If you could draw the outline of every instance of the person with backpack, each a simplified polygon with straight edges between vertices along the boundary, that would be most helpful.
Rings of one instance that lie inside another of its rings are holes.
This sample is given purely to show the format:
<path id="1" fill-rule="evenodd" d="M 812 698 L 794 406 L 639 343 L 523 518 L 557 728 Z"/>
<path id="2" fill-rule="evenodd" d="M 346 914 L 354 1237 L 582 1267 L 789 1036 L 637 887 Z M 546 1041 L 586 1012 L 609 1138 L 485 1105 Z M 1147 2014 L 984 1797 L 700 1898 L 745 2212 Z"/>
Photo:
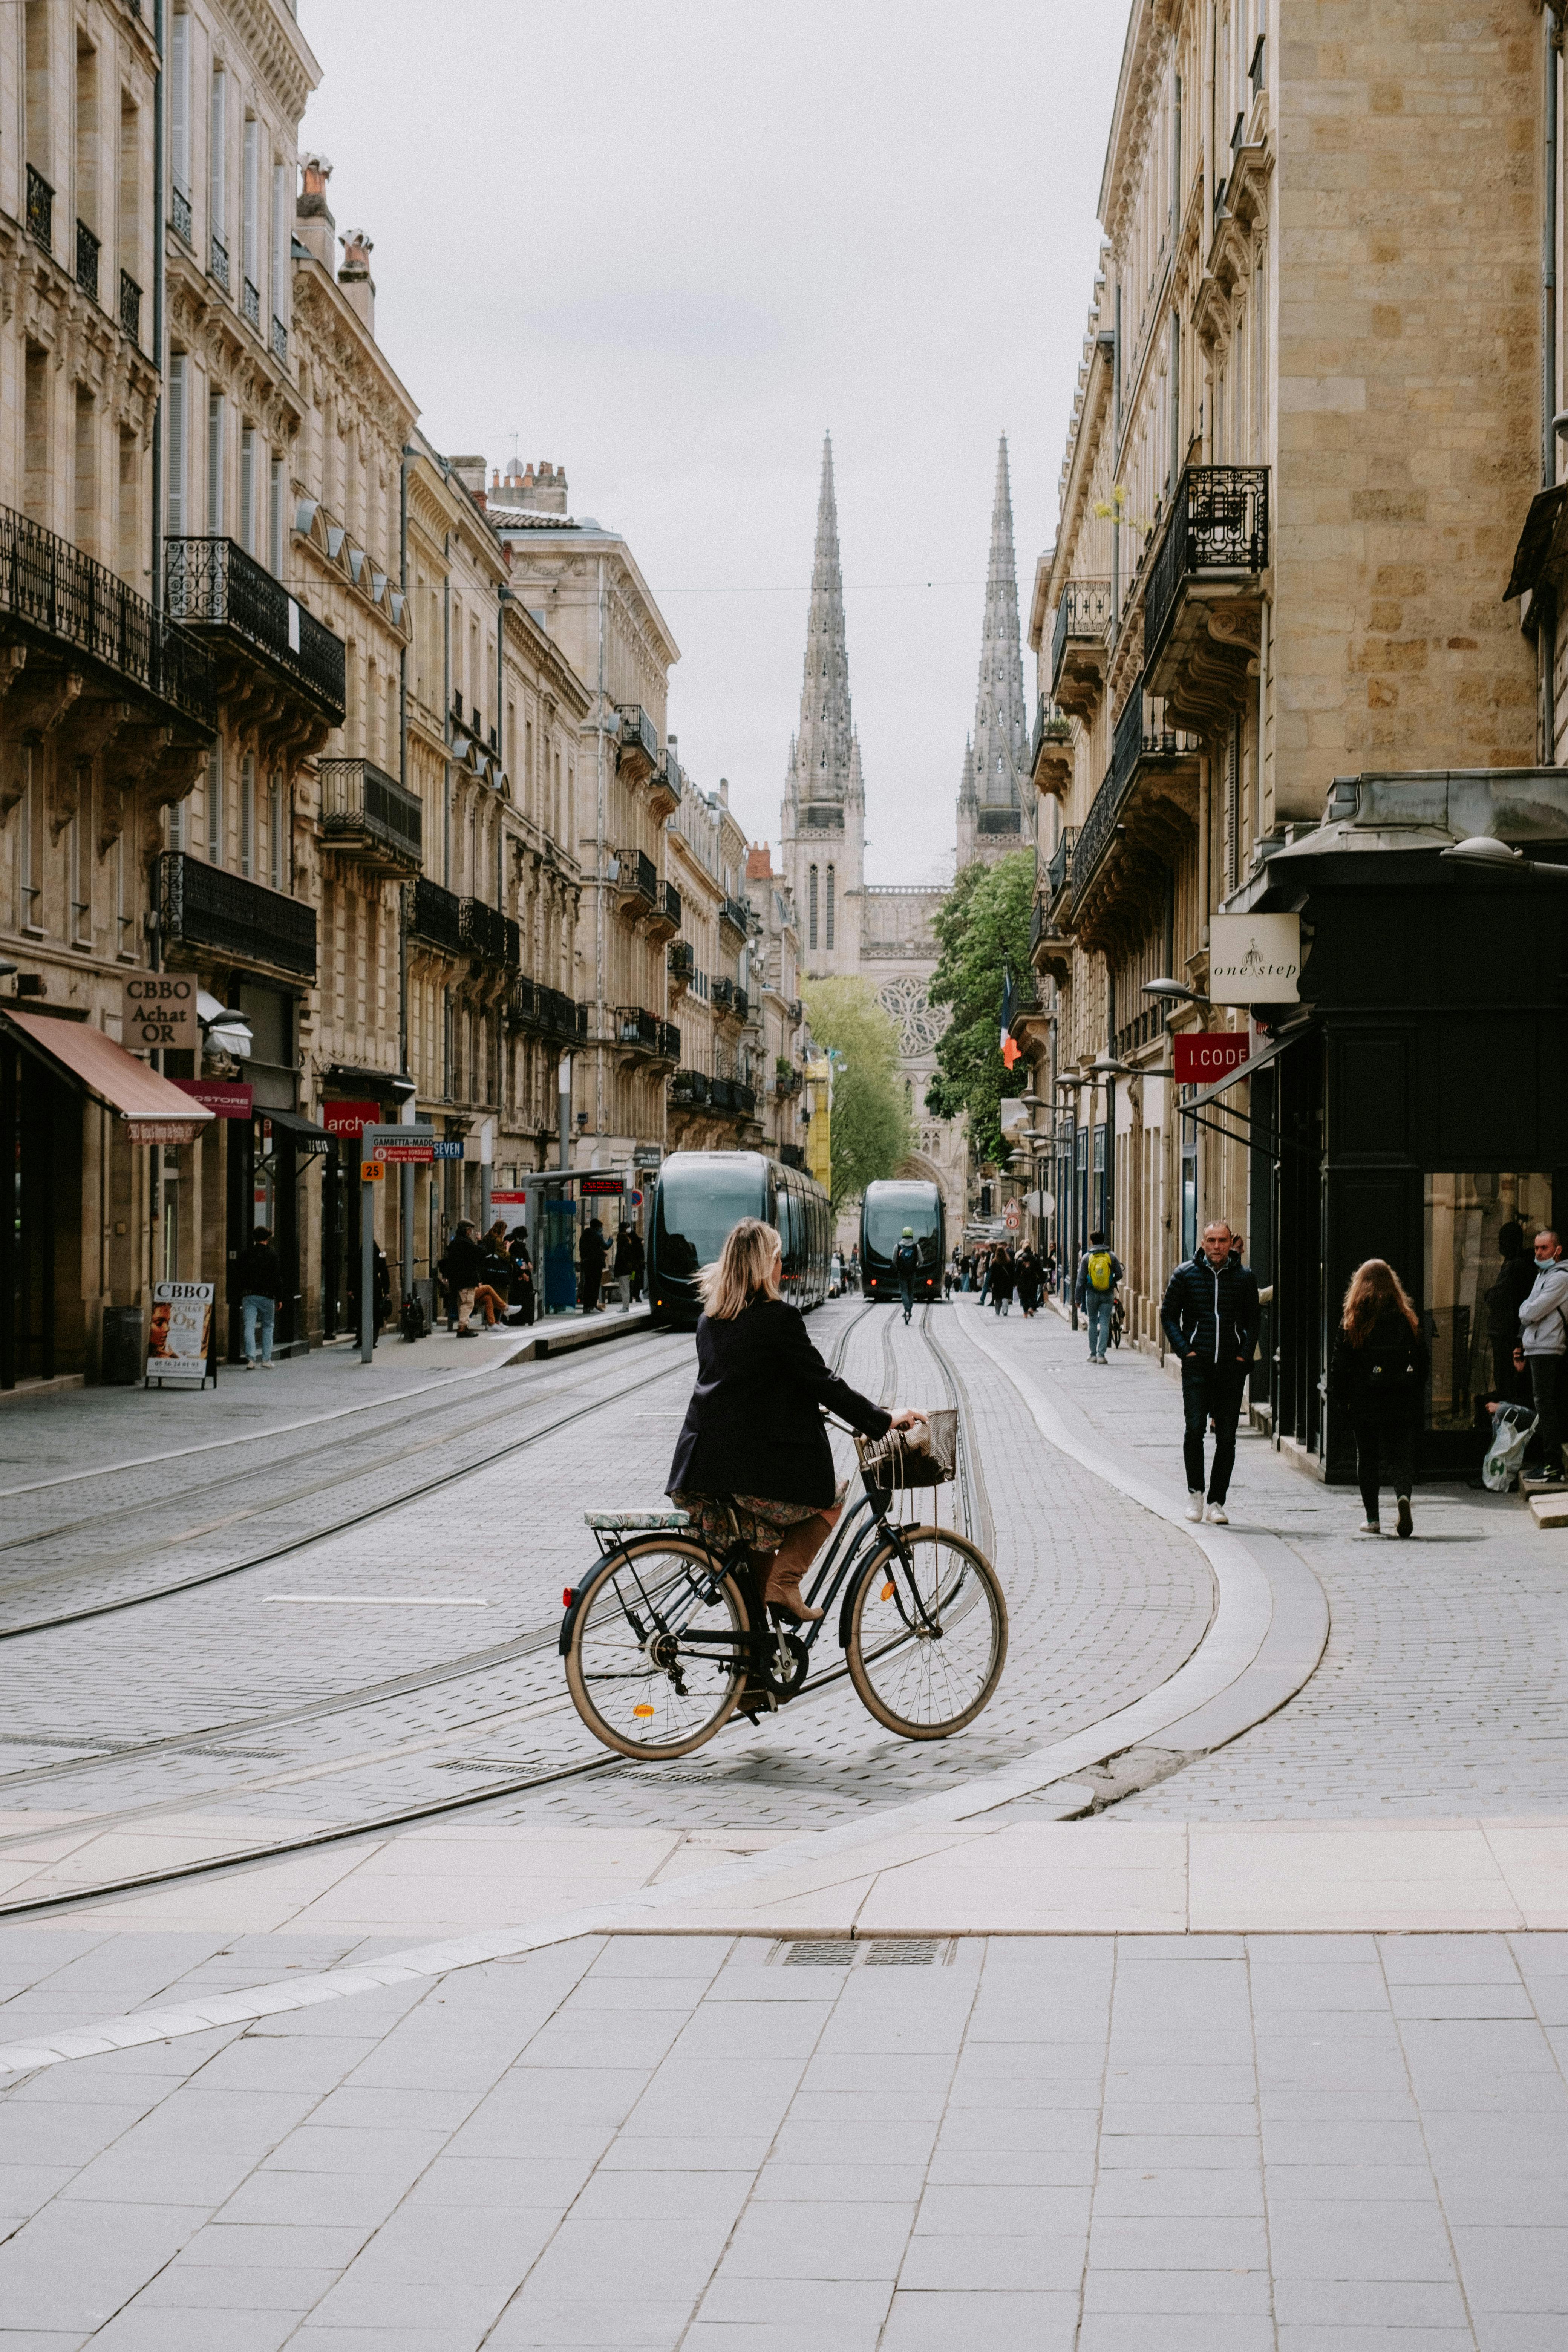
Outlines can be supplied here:
<path id="1" fill-rule="evenodd" d="M 1398 1537 L 1407 1538 L 1413 1532 L 1411 1501 L 1416 1439 L 1429 1370 L 1429 1356 L 1416 1311 L 1394 1269 L 1383 1259 L 1370 1259 L 1356 1270 L 1346 1291 L 1330 1364 L 1329 1396 L 1348 1413 L 1356 1441 L 1358 1479 L 1364 1510 L 1362 1535 L 1380 1535 L 1379 1494 L 1381 1472 L 1385 1466 L 1396 1496 Z"/>
<path id="2" fill-rule="evenodd" d="M 1564 1478 L 1560 1391 L 1564 1354 L 1568 1351 L 1568 1266 L 1563 1263 L 1563 1244 L 1555 1231 L 1544 1229 L 1535 1235 L 1533 1248 L 1536 1271 L 1532 1287 L 1518 1308 L 1521 1340 L 1514 1356 L 1516 1369 L 1529 1372 L 1542 1451 L 1542 1478 L 1558 1484 Z"/>
<path id="3" fill-rule="evenodd" d="M 1087 1315 L 1089 1332 L 1089 1361 L 1104 1366 L 1108 1362 L 1107 1350 L 1110 1331 L 1112 1297 L 1124 1275 L 1124 1269 L 1109 1244 L 1105 1232 L 1097 1229 L 1089 1234 L 1088 1247 L 1080 1256 L 1074 1292 L 1074 1305 Z"/>
<path id="4" fill-rule="evenodd" d="M 914 1285 L 919 1274 L 920 1260 L 911 1228 L 905 1226 L 893 1255 L 892 1265 L 903 1308 L 903 1319 L 906 1326 L 910 1324 L 914 1300 Z"/>
<path id="5" fill-rule="evenodd" d="M 1181 1360 L 1184 1427 L 1184 1456 L 1188 1493 L 1187 1518 L 1226 1524 L 1226 1500 L 1235 1461 L 1237 1427 L 1245 1383 L 1257 1344 L 1261 1312 L 1256 1276 L 1233 1255 L 1234 1234 L 1222 1219 L 1205 1226 L 1198 1253 L 1174 1268 L 1162 1305 L 1161 1320 L 1166 1338 Z M 1205 1438 L 1212 1421 L 1215 1443 L 1205 1506 L 1204 1474 Z"/>
<path id="6" fill-rule="evenodd" d="M 1016 1262 L 1010 1246 L 1003 1243 L 996 1250 L 992 1259 L 990 1272 L 990 1298 L 994 1312 L 1000 1317 L 1008 1315 L 1016 1286 Z"/>

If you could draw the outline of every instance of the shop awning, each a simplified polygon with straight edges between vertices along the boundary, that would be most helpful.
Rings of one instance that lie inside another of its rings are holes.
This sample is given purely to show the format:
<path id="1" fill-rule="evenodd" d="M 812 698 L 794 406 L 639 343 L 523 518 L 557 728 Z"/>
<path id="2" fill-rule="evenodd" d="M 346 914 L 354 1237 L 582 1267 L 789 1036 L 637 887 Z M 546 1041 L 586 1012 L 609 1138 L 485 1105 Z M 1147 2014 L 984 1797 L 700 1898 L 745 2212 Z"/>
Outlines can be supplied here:
<path id="1" fill-rule="evenodd" d="M 1546 564 L 1556 551 L 1561 520 L 1568 495 L 1568 485 L 1560 484 L 1536 494 L 1526 515 L 1502 602 L 1510 601 L 1528 591 L 1533 591 Z"/>
<path id="2" fill-rule="evenodd" d="M 1178 1107 L 1182 1112 L 1188 1113 L 1199 1109 L 1238 1083 L 1249 1078 L 1279 1057 L 1295 1040 L 1298 1031 L 1282 1039 L 1278 1039 L 1260 1053 L 1255 1053 L 1248 1061 L 1237 1066 L 1223 1077 L 1205 1086 L 1191 1096 L 1180 1100 Z"/>
<path id="3" fill-rule="evenodd" d="M 395 1099 L 400 1100 L 415 1094 L 416 1085 L 406 1074 L 333 1063 L 323 1074 L 323 1084 L 334 1089 L 347 1090 L 380 1100 Z"/>
<path id="4" fill-rule="evenodd" d="M 7 1007 L 0 1014 L 0 1034 L 9 1034 L 26 1050 L 123 1120 L 126 1138 L 132 1145 L 191 1143 L 214 1115 L 89 1023 L 25 1013 Z"/>
<path id="5" fill-rule="evenodd" d="M 337 1139 L 325 1129 L 293 1111 L 259 1106 L 256 1115 L 268 1120 L 276 1133 L 281 1133 L 290 1139 L 297 1152 L 308 1154 L 322 1154 L 334 1150 Z"/>

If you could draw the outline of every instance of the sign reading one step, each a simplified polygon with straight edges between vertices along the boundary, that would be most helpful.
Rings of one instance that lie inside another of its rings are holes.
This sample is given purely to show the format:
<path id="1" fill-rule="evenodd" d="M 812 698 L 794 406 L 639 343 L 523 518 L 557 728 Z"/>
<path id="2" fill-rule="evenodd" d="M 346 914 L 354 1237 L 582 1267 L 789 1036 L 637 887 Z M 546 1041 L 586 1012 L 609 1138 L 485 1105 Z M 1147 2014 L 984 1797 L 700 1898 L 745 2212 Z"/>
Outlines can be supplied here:
<path id="1" fill-rule="evenodd" d="M 141 972 L 122 983 L 122 1043 L 127 1051 L 199 1050 L 200 1043 L 196 1009 L 197 982 L 194 974 Z"/>

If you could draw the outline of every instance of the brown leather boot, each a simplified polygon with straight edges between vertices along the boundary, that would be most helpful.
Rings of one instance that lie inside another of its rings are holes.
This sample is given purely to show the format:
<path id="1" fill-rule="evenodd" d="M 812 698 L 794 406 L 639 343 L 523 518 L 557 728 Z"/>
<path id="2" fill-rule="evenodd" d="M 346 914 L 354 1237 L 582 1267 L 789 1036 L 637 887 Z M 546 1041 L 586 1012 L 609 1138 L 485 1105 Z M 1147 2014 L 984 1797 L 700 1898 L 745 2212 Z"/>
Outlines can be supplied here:
<path id="1" fill-rule="evenodd" d="M 804 1600 L 799 1573 L 780 1561 L 776 1554 L 769 1572 L 763 1596 L 765 1606 L 781 1610 L 801 1622 L 820 1622 L 825 1611 L 808 1606 Z"/>

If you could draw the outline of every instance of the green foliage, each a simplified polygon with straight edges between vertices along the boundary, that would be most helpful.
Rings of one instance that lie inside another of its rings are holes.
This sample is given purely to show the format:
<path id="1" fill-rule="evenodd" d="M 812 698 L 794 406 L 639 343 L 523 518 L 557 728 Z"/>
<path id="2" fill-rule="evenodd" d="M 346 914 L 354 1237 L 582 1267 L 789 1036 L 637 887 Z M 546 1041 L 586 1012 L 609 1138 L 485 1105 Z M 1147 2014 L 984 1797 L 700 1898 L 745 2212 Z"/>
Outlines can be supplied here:
<path id="1" fill-rule="evenodd" d="M 972 1146 L 981 1161 L 1001 1162 L 1005 1152 L 999 1117 L 1000 1100 L 1023 1094 L 1028 1080 L 1027 1066 L 1020 1059 L 1010 1073 L 1004 1066 L 999 1043 L 1004 967 L 1012 972 L 1015 987 L 1033 982 L 1028 949 L 1036 867 L 1034 853 L 1018 850 L 988 866 L 977 862 L 962 870 L 933 923 L 942 953 L 927 991 L 932 1004 L 952 1006 L 952 1020 L 937 1048 L 938 1070 L 926 1097 L 927 1109 L 942 1118 L 967 1114 Z"/>
<path id="2" fill-rule="evenodd" d="M 910 1154 L 910 1134 L 900 1067 L 899 1033 L 869 982 L 852 977 L 813 982 L 802 991 L 817 1051 L 834 1050 L 843 1059 L 835 1075 L 831 1123 L 832 1201 L 836 1212 L 859 1197 L 868 1183 L 889 1177 Z"/>

